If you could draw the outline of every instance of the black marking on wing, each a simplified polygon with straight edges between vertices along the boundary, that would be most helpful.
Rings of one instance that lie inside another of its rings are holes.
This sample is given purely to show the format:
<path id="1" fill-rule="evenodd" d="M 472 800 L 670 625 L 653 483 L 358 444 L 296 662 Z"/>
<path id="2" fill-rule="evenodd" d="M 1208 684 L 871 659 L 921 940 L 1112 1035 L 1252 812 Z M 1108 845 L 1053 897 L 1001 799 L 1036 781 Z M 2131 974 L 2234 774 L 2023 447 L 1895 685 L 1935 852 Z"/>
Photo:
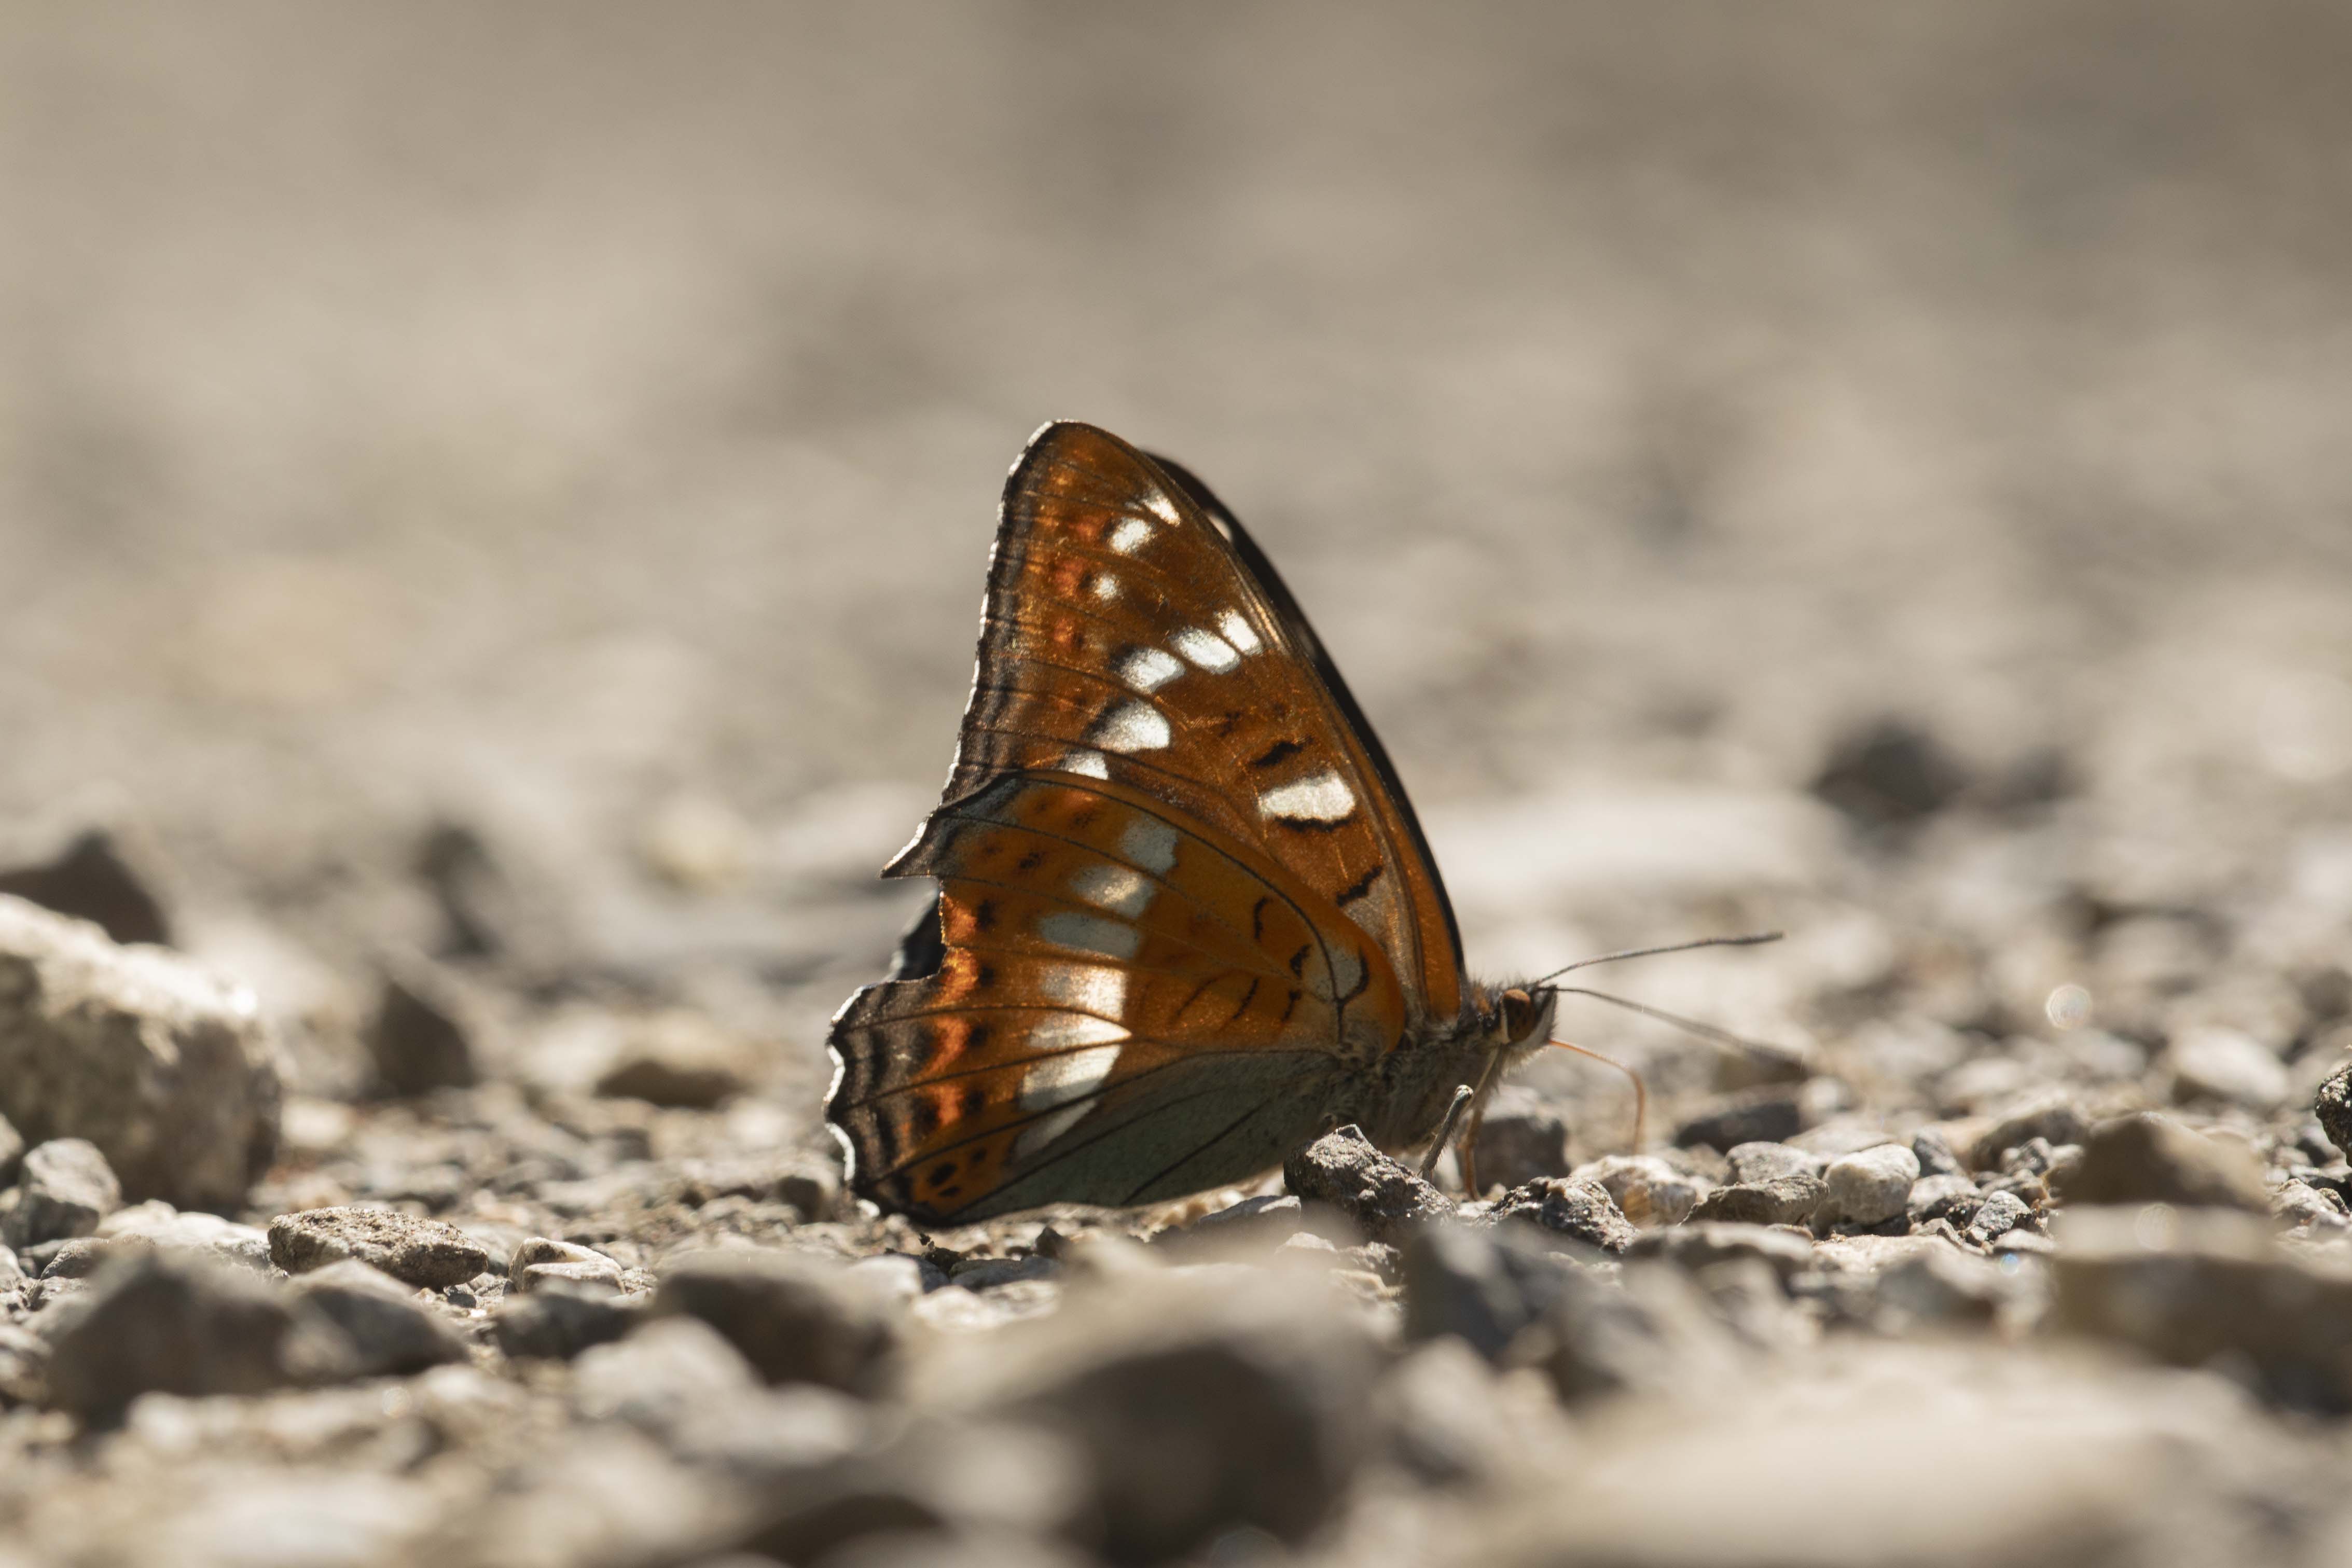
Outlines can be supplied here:
<path id="1" fill-rule="evenodd" d="M 1228 1020 L 1229 1025 L 1245 1014 L 1260 986 L 1261 979 L 1252 976 L 1248 988 Z"/>
<path id="2" fill-rule="evenodd" d="M 1368 896 L 1371 887 L 1383 873 L 1385 868 L 1381 862 L 1374 862 L 1358 881 L 1335 894 L 1335 903 L 1341 907 Z"/>
<path id="3" fill-rule="evenodd" d="M 1263 916 L 1265 909 L 1271 901 L 1270 895 L 1261 895 L 1253 905 L 1251 937 L 1253 942 L 1263 943 Z"/>
<path id="4" fill-rule="evenodd" d="M 1253 769 L 1263 769 L 1273 767 L 1307 749 L 1306 743 L 1295 739 L 1286 738 L 1276 742 L 1257 757 L 1251 759 L 1249 765 Z"/>

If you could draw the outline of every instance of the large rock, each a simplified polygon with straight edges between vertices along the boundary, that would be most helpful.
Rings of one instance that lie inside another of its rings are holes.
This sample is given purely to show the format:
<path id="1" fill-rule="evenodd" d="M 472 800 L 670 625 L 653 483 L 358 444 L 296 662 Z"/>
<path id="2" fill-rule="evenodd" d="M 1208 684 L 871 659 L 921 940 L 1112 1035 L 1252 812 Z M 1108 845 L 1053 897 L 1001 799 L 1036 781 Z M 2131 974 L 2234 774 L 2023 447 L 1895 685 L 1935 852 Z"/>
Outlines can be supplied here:
<path id="1" fill-rule="evenodd" d="M 490 1260 L 488 1250 L 452 1225 L 392 1211 L 345 1207 L 308 1210 L 278 1217 L 268 1228 L 270 1260 L 289 1273 L 301 1273 L 354 1258 L 407 1284 L 435 1289 L 462 1284 L 487 1270 Z"/>
<path id="2" fill-rule="evenodd" d="M 17 1187 L 0 1198 L 0 1244 L 21 1249 L 45 1242 L 91 1236 L 103 1219 L 120 1206 L 121 1188 L 98 1147 L 80 1138 L 59 1138 L 39 1145 L 24 1156 Z"/>
<path id="3" fill-rule="evenodd" d="M 2352 1065 L 2348 1065 L 2325 1081 L 2315 1097 L 2315 1113 L 2326 1134 L 2347 1158 L 2352 1158 Z"/>
<path id="4" fill-rule="evenodd" d="M 58 916 L 21 899 L 0 895 L 0 1111 L 32 1141 L 80 1137 L 98 1146 L 131 1199 L 156 1197 L 190 1208 L 234 1208 L 276 1153 L 281 1091 L 277 1056 L 251 993 L 193 962 L 157 947 L 117 946 L 93 925 Z"/>
<path id="5" fill-rule="evenodd" d="M 79 834 L 48 861 L 0 870 L 0 894 L 20 897 L 63 915 L 97 924 L 116 943 L 166 944 L 172 941 L 171 924 L 162 901 L 151 885 L 152 879 L 132 864 L 137 856 L 128 854 L 110 831 L 96 828 Z"/>
<path id="6" fill-rule="evenodd" d="M 2352 1411 L 2352 1273 L 2287 1254 L 2276 1245 L 2268 1218 L 2216 1207 L 2073 1207 L 2058 1216 L 2054 1322 L 2063 1328 L 2128 1343 L 2162 1361 L 2185 1367 L 2230 1363 L 2251 1370 L 2266 1394 L 2284 1404 L 2336 1413 Z"/>
<path id="7" fill-rule="evenodd" d="M 1619 1394 L 1703 1399 L 1738 1374 L 1741 1354 L 1727 1329 L 1710 1313 L 1698 1291 L 1680 1270 L 1658 1262 L 1629 1265 L 1617 1281 L 1575 1272 L 1561 1277 L 1559 1292 L 1514 1356 L 1525 1355 L 1549 1375 L 1560 1398 L 1569 1404 Z"/>
<path id="8" fill-rule="evenodd" d="M 49 1331 L 52 1347 L 47 1375 L 48 1402 L 96 1424 L 112 1421 L 140 1394 L 158 1391 L 189 1396 L 245 1395 L 348 1375 L 353 1371 L 349 1343 L 324 1319 L 247 1271 L 167 1252 L 140 1249 L 100 1269 L 84 1297 L 58 1309 L 71 1315 Z"/>
<path id="9" fill-rule="evenodd" d="M 2081 1205 L 2126 1205 L 2161 1203 L 2182 1207 L 2224 1207 L 2259 1214 L 2268 1212 L 2268 1195 L 2261 1166 L 2242 1145 L 2209 1138 L 2164 1115 L 2146 1112 L 2102 1123 L 2086 1135 L 2082 1162 L 2057 1180 L 2057 1196 L 2067 1203 Z"/>
<path id="10" fill-rule="evenodd" d="M 1283 1166 L 1287 1190 L 1306 1202 L 1326 1203 L 1349 1216 L 1374 1239 L 1387 1241 L 1400 1237 L 1415 1225 L 1444 1217 L 1451 1212 L 1452 1204 L 1414 1170 L 1376 1148 L 1359 1128 L 1349 1125 L 1330 1133 L 1292 1155 Z"/>
<path id="11" fill-rule="evenodd" d="M 1570 1168 L 1567 1152 L 1569 1128 L 1564 1119 L 1530 1092 L 1518 1085 L 1506 1085 L 1496 1091 L 1481 1119 L 1475 1151 L 1475 1164 L 1479 1181 L 1488 1188 L 1497 1186 L 1508 1190 L 1537 1179 L 1566 1176 Z"/>
<path id="12" fill-rule="evenodd" d="M 1521 1221 L 1608 1252 L 1623 1252 L 1638 1233 L 1604 1188 L 1596 1184 L 1556 1176 L 1529 1183 L 1497 1198 L 1490 1213 L 1494 1221 Z"/>
<path id="13" fill-rule="evenodd" d="M 1119 1563 L 1160 1563 L 1199 1551 L 1230 1531 L 1254 1529 L 1296 1546 L 1338 1509 L 1370 1444 L 1370 1393 L 1378 1354 L 1360 1317 L 1322 1291 L 1244 1279 L 1185 1281 L 1158 1273 L 1091 1295 L 978 1359 L 992 1376 L 978 1406 L 1034 1422 L 1068 1440 L 1086 1468 L 1104 1556 Z"/>
<path id="14" fill-rule="evenodd" d="M 875 1393 L 889 1380 L 898 1346 L 897 1328 L 887 1294 L 872 1282 L 830 1264 L 780 1252 L 729 1249 L 688 1254 L 667 1266 L 652 1308 L 658 1316 L 682 1314 L 699 1319 L 723 1335 L 770 1384 L 811 1383 L 856 1393 Z"/>
<path id="15" fill-rule="evenodd" d="M 1513 1224 L 1480 1230 L 1459 1225 L 1425 1226 L 1405 1243 L 1402 1262 L 1404 1292 L 1403 1335 L 1414 1343 L 1448 1335 L 1463 1340 L 1487 1361 L 1499 1361 L 1514 1339 L 1549 1308 L 1563 1289 L 1563 1278 L 1577 1266 Z"/>

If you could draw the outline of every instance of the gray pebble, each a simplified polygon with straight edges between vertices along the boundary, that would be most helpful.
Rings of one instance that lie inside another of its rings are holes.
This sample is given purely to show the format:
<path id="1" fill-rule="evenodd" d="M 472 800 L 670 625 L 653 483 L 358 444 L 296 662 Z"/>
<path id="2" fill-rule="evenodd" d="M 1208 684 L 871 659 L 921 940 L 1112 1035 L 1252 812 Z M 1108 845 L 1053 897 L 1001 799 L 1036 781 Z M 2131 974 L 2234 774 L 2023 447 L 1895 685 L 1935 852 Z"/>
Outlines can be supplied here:
<path id="1" fill-rule="evenodd" d="M 1824 1194 L 1822 1213 L 1832 1221 L 1868 1226 L 1905 1216 L 1910 1189 L 1921 1172 L 1918 1160 L 1907 1146 L 1885 1144 L 1832 1160 L 1823 1172 Z"/>
<path id="2" fill-rule="evenodd" d="M 1752 1185 L 1768 1183 L 1791 1176 L 1818 1176 L 1822 1162 L 1816 1155 L 1780 1142 L 1754 1142 L 1738 1145 L 1727 1152 L 1727 1158 L 1731 1179 L 1735 1184 Z"/>
<path id="3" fill-rule="evenodd" d="M 393 1211 L 346 1207 L 315 1209 L 277 1217 L 268 1228 L 271 1260 L 289 1273 L 300 1273 L 350 1258 L 364 1262 L 407 1284 L 436 1289 L 467 1282 L 484 1272 L 490 1261 L 488 1250 L 451 1225 Z"/>
<path id="4" fill-rule="evenodd" d="M 1376 1148 L 1359 1128 L 1350 1125 L 1325 1135 L 1285 1161 L 1284 1175 L 1287 1191 L 1305 1201 L 1327 1204 L 1349 1216 L 1373 1239 L 1386 1239 L 1413 1225 L 1444 1217 L 1451 1211 L 1452 1204 L 1413 1169 Z"/>
<path id="5" fill-rule="evenodd" d="M 800 1257 L 767 1250 L 727 1249 L 689 1253 L 665 1267 L 652 1308 L 657 1315 L 690 1315 L 718 1330 L 770 1384 L 808 1382 L 856 1393 L 873 1392 L 889 1377 L 897 1346 L 897 1328 L 887 1298 L 867 1280 L 851 1276 L 845 1269 Z"/>
<path id="6" fill-rule="evenodd" d="M 547 1282 L 531 1292 L 502 1301 L 489 1315 L 491 1333 L 501 1353 L 512 1359 L 572 1360 L 591 1348 L 622 1339 L 646 1316 L 641 1303 L 622 1301 L 607 1291 L 583 1291 L 562 1283 Z"/>
<path id="7" fill-rule="evenodd" d="M 291 1292 L 333 1323 L 351 1343 L 354 1355 L 354 1376 L 402 1375 L 469 1359 L 467 1344 L 440 1312 L 418 1301 L 413 1291 L 383 1272 L 356 1260 L 346 1260 L 298 1277 Z"/>
<path id="8" fill-rule="evenodd" d="M 88 1237 L 97 1229 L 100 1222 L 121 1205 L 121 1188 L 105 1157 L 92 1143 L 81 1138 L 57 1138 L 36 1146 L 24 1155 L 11 1205 L 0 1216 L 0 1241 L 20 1249 L 47 1241 Z"/>

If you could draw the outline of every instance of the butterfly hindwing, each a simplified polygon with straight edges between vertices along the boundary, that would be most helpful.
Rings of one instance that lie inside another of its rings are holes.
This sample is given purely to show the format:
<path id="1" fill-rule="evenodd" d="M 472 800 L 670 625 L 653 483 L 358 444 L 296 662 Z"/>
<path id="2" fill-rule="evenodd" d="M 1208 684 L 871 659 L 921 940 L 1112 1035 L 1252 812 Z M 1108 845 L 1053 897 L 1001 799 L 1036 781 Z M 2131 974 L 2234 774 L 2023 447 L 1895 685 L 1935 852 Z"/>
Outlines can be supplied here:
<path id="1" fill-rule="evenodd" d="M 940 1219 L 1002 1211 L 1001 1193 L 1050 1186 L 1052 1198 L 1116 1205 L 1143 1200 L 1165 1169 L 1213 1172 L 1205 1182 L 1237 1179 L 1281 1158 L 1281 1138 L 1312 1134 L 1331 1075 L 1362 1070 L 1402 1028 L 1402 994 L 1381 950 L 1348 921 L 1313 918 L 1316 895 L 1276 862 L 1127 786 L 1078 775 L 1008 776 L 936 812 L 898 867 L 940 879 L 939 922 L 945 950 L 934 973 L 867 988 L 836 1017 L 832 1043 L 842 1064 L 827 1113 L 849 1141 L 856 1189 L 913 1214 Z M 1131 1119 L 1112 1147 L 1078 1154 Z"/>

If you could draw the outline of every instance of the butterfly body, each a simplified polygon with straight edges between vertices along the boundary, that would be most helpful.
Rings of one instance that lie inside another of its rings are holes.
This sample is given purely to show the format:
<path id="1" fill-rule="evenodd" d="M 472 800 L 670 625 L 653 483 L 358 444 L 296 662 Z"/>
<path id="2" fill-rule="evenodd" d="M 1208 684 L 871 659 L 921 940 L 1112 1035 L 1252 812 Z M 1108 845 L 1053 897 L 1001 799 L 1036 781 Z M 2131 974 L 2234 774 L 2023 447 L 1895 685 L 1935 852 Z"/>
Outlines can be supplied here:
<path id="1" fill-rule="evenodd" d="M 1256 1176 L 1328 1127 L 1353 1123 L 1385 1148 L 1427 1141 L 1462 1085 L 1484 1093 L 1511 1059 L 1544 1041 L 1554 999 L 1549 990 L 1484 990 L 1464 976 L 1453 915 L 1401 784 L 1302 614 L 1244 530 L 1195 479 L 1093 427 L 1064 423 L 1039 432 L 1007 480 L 971 698 L 943 801 L 884 875 L 936 877 L 940 894 L 888 980 L 857 992 L 836 1015 L 829 1043 L 839 1067 L 825 1107 L 859 1196 L 926 1222 L 957 1223 L 1058 1201 L 1122 1206 L 1170 1198 Z"/>

